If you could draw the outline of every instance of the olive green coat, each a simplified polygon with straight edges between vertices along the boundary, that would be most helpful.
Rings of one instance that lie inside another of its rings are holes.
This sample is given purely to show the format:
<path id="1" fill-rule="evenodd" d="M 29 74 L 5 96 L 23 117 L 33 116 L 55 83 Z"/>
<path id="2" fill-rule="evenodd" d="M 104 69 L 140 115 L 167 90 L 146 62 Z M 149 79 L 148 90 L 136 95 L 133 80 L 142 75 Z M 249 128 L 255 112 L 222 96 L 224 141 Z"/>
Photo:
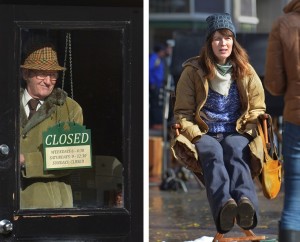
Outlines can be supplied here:
<path id="1" fill-rule="evenodd" d="M 68 95 L 62 90 L 58 88 L 53 90 L 50 96 L 46 98 L 43 104 L 29 121 L 28 121 L 22 102 L 20 105 L 20 154 L 23 154 L 25 159 L 25 167 L 22 171 L 21 181 L 20 202 L 21 208 L 51 208 L 72 207 L 73 205 L 72 191 L 70 185 L 61 181 L 71 173 L 67 170 L 53 171 L 44 171 L 43 151 L 42 138 L 42 133 L 58 123 L 61 122 L 73 121 L 82 125 L 83 119 L 82 110 L 78 103 L 66 96 Z M 21 90 L 21 97 L 22 97 L 24 90 Z"/>
<path id="2" fill-rule="evenodd" d="M 204 74 L 199 65 L 199 57 L 193 57 L 183 64 L 183 71 L 177 85 L 176 94 L 176 100 L 174 110 L 175 123 L 180 124 L 180 134 L 172 140 L 171 147 L 174 157 L 182 163 L 188 168 L 197 173 L 202 174 L 202 170 L 194 144 L 192 143 L 193 139 L 199 138 L 204 134 L 208 132 L 208 126 L 200 116 L 200 112 L 206 101 L 208 95 L 209 85 L 208 80 L 204 78 Z M 261 173 L 263 158 L 263 150 L 261 138 L 257 134 L 257 128 L 256 124 L 258 115 L 264 113 L 266 108 L 264 90 L 261 81 L 253 68 L 250 66 L 252 74 L 240 80 L 236 80 L 241 102 L 241 115 L 237 121 L 236 126 L 236 131 L 242 134 L 247 133 L 254 138 L 249 144 L 251 151 L 251 165 L 252 177 L 256 176 Z"/>

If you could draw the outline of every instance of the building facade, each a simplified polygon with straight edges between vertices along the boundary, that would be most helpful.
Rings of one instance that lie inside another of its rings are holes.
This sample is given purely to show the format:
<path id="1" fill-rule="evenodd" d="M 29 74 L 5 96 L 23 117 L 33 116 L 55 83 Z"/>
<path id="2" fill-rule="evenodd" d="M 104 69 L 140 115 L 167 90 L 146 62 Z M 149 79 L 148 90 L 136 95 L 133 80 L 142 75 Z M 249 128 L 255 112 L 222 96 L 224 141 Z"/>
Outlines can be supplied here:
<path id="1" fill-rule="evenodd" d="M 214 0 L 210 1 L 204 0 L 149 0 L 149 44 L 150 50 L 156 42 L 162 42 L 168 39 L 174 38 L 177 32 L 198 32 L 205 31 L 205 20 L 210 14 L 220 12 L 218 13 L 226 12 L 231 14 L 238 33 L 267 33 L 271 30 L 272 23 L 282 12 L 283 7 L 290 0 L 266 0 L 262 1 L 252 0 Z"/>

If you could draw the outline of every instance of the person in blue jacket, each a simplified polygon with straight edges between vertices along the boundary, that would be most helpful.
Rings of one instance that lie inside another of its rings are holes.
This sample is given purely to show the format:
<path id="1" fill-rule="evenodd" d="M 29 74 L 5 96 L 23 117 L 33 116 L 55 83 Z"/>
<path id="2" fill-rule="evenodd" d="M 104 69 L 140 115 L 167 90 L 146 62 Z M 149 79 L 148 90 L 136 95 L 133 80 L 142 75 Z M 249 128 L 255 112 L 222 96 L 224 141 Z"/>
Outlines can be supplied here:
<path id="1" fill-rule="evenodd" d="M 162 44 L 159 44 L 154 47 L 154 51 L 149 57 L 149 120 L 150 128 L 155 129 L 162 129 L 163 117 L 163 94 L 164 96 L 163 90 L 165 78 L 165 65 L 164 58 L 166 54 L 165 49 L 166 51 L 166 46 Z"/>

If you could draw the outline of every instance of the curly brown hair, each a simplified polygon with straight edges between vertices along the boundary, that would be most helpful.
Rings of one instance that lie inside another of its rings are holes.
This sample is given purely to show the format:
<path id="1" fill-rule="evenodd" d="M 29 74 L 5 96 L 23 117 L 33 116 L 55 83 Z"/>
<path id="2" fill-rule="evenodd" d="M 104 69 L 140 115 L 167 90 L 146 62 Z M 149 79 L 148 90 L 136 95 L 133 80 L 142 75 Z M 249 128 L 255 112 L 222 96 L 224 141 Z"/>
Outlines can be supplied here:
<path id="1" fill-rule="evenodd" d="M 218 31 L 225 36 L 232 37 L 233 41 L 232 54 L 228 57 L 232 65 L 232 79 L 236 80 L 240 80 L 245 76 L 250 75 L 249 58 L 247 53 L 245 49 L 239 44 L 231 31 L 227 29 L 220 29 L 216 31 Z M 201 50 L 200 55 L 200 59 L 199 63 L 205 73 L 205 77 L 209 79 L 213 79 L 215 75 L 215 64 L 217 63 L 217 59 L 213 52 L 212 45 L 211 45 L 213 38 L 214 34 L 212 34 L 207 40 Z"/>

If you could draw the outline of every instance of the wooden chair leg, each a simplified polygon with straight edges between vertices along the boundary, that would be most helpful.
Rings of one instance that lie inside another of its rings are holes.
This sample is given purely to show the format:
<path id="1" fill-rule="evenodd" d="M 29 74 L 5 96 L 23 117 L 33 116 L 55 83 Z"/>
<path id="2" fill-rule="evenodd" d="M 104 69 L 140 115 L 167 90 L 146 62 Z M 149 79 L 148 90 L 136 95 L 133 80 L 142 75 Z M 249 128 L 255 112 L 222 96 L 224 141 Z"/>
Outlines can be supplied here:
<path id="1" fill-rule="evenodd" d="M 213 242 L 217 242 L 221 241 L 222 238 L 223 240 L 224 234 L 218 233 L 218 231 L 213 240 Z"/>
<path id="2" fill-rule="evenodd" d="M 225 238 L 224 235 L 225 234 L 217 233 L 215 236 L 213 240 L 213 242 L 228 242 L 243 241 L 247 241 L 258 242 L 262 240 L 264 240 L 267 238 L 264 236 L 258 236 L 254 234 L 252 230 L 246 230 L 242 229 L 242 231 L 245 235 L 246 236 L 236 237 L 229 237 Z"/>

